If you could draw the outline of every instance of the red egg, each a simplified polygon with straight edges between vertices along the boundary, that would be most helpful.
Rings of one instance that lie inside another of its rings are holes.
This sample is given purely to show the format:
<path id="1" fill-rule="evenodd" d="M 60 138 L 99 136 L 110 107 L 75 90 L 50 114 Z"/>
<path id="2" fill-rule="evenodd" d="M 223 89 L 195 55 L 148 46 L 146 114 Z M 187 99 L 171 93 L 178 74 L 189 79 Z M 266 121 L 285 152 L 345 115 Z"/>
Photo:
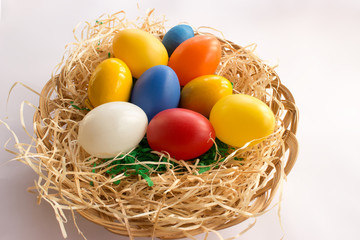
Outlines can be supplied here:
<path id="1" fill-rule="evenodd" d="M 220 62 L 221 54 L 221 46 L 219 41 L 215 37 L 206 35 L 198 35 L 187 40 L 180 44 L 175 50 L 171 56 L 169 60 L 168 66 L 172 68 L 176 73 L 179 79 L 180 85 L 183 86 L 188 82 L 197 77 L 204 75 L 214 74 Z"/>
<path id="2" fill-rule="evenodd" d="M 147 131 L 147 139 L 151 148 L 156 151 L 169 153 L 171 157 L 173 157 L 178 160 L 187 160 L 195 158 L 203 154 L 209 150 L 213 144 L 213 140 L 215 139 L 215 132 L 209 120 L 199 113 L 187 109 L 177 108 L 165 110 L 157 114 L 149 123 Z"/>

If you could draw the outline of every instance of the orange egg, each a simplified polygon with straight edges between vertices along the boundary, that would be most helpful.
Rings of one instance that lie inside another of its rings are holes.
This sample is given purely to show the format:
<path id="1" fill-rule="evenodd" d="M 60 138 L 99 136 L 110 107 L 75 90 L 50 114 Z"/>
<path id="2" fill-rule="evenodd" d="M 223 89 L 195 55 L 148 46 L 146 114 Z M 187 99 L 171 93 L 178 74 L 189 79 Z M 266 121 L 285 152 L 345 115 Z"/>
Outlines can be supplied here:
<path id="1" fill-rule="evenodd" d="M 215 37 L 206 35 L 199 35 L 185 41 L 178 46 L 170 57 L 168 66 L 172 68 L 176 73 L 179 79 L 180 85 L 183 86 L 188 82 L 193 79 L 200 76 L 205 75 L 214 74 L 220 62 L 221 54 L 221 46 L 219 41 Z"/>

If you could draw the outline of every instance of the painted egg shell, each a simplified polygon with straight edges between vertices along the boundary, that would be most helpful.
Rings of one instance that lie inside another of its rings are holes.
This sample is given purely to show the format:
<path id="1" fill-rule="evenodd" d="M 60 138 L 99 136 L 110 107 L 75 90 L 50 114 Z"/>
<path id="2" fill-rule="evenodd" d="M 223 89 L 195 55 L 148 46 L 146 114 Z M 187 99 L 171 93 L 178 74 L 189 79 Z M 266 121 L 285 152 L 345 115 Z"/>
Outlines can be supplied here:
<path id="1" fill-rule="evenodd" d="M 243 94 L 232 94 L 234 95 L 229 95 L 222 98 L 215 104 L 210 113 L 210 121 L 215 129 L 216 135 L 223 142 L 236 147 L 241 147 L 250 142 L 249 146 L 255 145 L 263 140 L 274 131 L 275 125 L 275 118 L 273 113 L 269 107 L 262 101 L 254 97 Z"/>
<path id="2" fill-rule="evenodd" d="M 194 37 L 194 32 L 191 26 L 185 24 L 181 24 L 174 27 L 169 30 L 164 36 L 162 42 L 167 50 L 169 57 L 170 57 L 174 50 L 183 42 L 188 39 L 192 37 Z"/>
<path id="3" fill-rule="evenodd" d="M 131 90 L 133 81 L 132 80 L 132 76 L 130 71 L 126 64 L 122 61 L 118 59 L 114 58 L 110 58 L 101 62 L 95 69 L 90 78 L 88 86 L 88 97 L 93 107 L 96 107 L 100 105 L 108 102 L 119 101 L 128 101 L 130 97 Z"/>
<path id="4" fill-rule="evenodd" d="M 109 102 L 101 105 L 93 109 L 79 122 L 78 143 L 83 147 L 86 152 L 99 158 L 111 158 L 116 156 L 121 153 L 126 153 L 137 146 L 145 135 L 148 123 L 146 115 L 142 109 L 135 105 L 128 102 Z"/>
<path id="5" fill-rule="evenodd" d="M 187 109 L 179 108 L 175 108 L 162 111 L 158 114 L 150 121 L 147 132 L 147 139 L 150 146 L 153 150 L 161 152 L 166 152 L 176 159 L 181 160 L 187 160 L 195 158 L 203 154 L 210 149 L 213 144 L 213 140 L 215 139 L 215 132 L 209 120 L 199 113 Z"/>
<path id="6" fill-rule="evenodd" d="M 158 65 L 149 69 L 135 82 L 131 97 L 131 102 L 142 108 L 147 115 L 149 121 L 158 113 L 166 109 L 175 108 L 178 106 L 180 98 L 180 87 L 178 79 L 176 74 L 170 67 L 162 65 Z"/>
<path id="7" fill-rule="evenodd" d="M 178 46 L 170 57 L 168 66 L 172 68 L 176 73 L 180 81 L 180 85 L 183 86 L 191 80 L 197 77 L 204 75 L 214 74 L 220 62 L 221 54 L 221 46 L 219 41 L 215 37 L 206 35 L 199 35 L 185 41 Z"/>
<path id="8" fill-rule="evenodd" d="M 135 78 L 139 78 L 146 70 L 154 66 L 159 65 L 167 65 L 168 61 L 168 56 L 167 51 L 161 41 L 151 34 L 142 30 L 138 29 L 125 29 L 116 34 L 113 40 L 113 50 L 115 57 L 120 59 L 124 61 L 128 66 L 132 74 Z"/>
<path id="9" fill-rule="evenodd" d="M 232 94 L 232 86 L 229 80 L 221 76 L 217 75 L 204 75 L 206 76 L 201 76 L 192 80 L 185 85 L 181 92 L 180 107 L 189 109 L 200 113 L 206 117 L 209 117 L 211 109 L 218 100 L 225 96 Z"/>

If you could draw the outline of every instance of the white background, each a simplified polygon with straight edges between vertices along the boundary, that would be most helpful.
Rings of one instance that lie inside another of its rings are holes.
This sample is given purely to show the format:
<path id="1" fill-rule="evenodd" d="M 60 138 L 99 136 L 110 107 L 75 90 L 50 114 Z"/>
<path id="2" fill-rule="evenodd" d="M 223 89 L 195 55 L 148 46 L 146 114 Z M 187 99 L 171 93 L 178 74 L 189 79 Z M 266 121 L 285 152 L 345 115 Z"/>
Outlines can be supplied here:
<path id="1" fill-rule="evenodd" d="M 24 142 L 28 139 L 20 127 L 19 112 L 21 102 L 27 100 L 37 105 L 39 97 L 19 85 L 15 87 L 7 104 L 7 97 L 11 86 L 18 81 L 40 91 L 63 54 L 65 45 L 73 40 L 71 29 L 81 21 L 92 21 L 102 14 L 126 10 L 129 19 L 144 15 L 147 8 L 155 8 L 158 15 L 166 14 L 169 26 L 186 21 L 197 27 L 205 25 L 222 30 L 226 38 L 243 46 L 253 43 L 258 43 L 257 54 L 272 65 L 279 64 L 277 71 L 282 81 L 294 93 L 300 112 L 300 122 L 298 132 L 300 151 L 298 160 L 284 187 L 281 209 L 282 231 L 277 214 L 277 205 L 264 215 L 257 218 L 257 225 L 239 239 L 280 239 L 284 234 L 284 239 L 294 240 L 313 239 L 360 239 L 359 220 L 360 210 L 359 175 L 360 163 L 359 151 L 360 145 L 360 108 L 359 104 L 360 84 L 360 4 L 359 0 L 347 1 L 282 0 L 266 1 L 219 1 L 174 0 L 170 1 L 125 1 L 115 0 L 89 1 L 3 0 L 1 4 L 0 37 L 0 119 L 5 120 Z M 32 186 L 36 177 L 30 168 L 18 162 L 4 163 L 14 157 L 0 148 L 0 240 L 25 239 L 63 239 L 51 207 L 46 202 L 36 205 L 36 194 L 27 193 L 26 189 Z M 88 239 L 124 239 L 76 215 L 78 225 Z M 247 227 L 254 219 L 220 232 L 225 237 L 232 237 Z M 69 222 L 65 226 L 70 240 L 81 239 L 68 213 Z M 4 126 L 0 124 L 0 145 L 4 144 L 11 136 Z M 27 125 L 31 126 L 32 109 L 26 108 Z M 210 239 L 216 239 L 216 235 L 210 235 Z M 136 9 L 139 2 L 140 10 Z"/>

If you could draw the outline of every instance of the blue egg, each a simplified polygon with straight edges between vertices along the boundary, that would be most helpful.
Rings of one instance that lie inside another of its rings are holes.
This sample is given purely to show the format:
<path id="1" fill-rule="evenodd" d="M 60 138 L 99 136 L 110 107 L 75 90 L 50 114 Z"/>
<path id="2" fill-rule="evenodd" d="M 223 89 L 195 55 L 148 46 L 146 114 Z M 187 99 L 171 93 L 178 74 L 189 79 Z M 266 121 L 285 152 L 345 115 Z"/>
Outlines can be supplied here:
<path id="1" fill-rule="evenodd" d="M 192 37 L 194 37 L 194 32 L 191 26 L 183 24 L 176 26 L 172 28 L 165 34 L 163 39 L 162 42 L 165 47 L 167 50 L 169 57 L 170 57 L 174 50 L 183 42 L 188 39 Z"/>
<path id="2" fill-rule="evenodd" d="M 147 116 L 149 121 L 158 113 L 164 110 L 178 107 L 179 102 L 180 98 L 180 86 L 178 78 L 176 74 L 170 67 L 163 65 L 158 65 L 148 69 L 148 70 L 143 73 L 135 83 L 132 92 L 131 99 L 131 103 L 132 103 L 140 107 L 145 112 Z"/>

